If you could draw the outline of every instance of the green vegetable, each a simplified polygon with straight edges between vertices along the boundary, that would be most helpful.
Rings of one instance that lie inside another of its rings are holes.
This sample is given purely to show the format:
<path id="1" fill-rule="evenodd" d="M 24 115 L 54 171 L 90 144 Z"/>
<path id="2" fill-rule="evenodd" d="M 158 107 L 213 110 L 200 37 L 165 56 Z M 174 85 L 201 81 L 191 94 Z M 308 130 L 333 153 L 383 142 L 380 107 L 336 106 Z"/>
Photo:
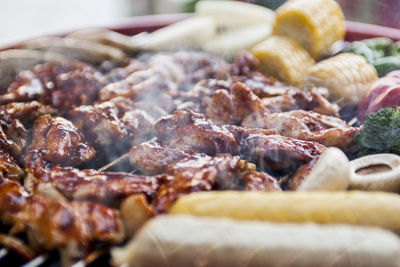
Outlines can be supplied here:
<path id="1" fill-rule="evenodd" d="M 369 154 L 382 153 L 391 153 L 400 154 L 400 108 L 395 109 L 391 108 L 384 108 L 374 113 L 367 115 L 362 130 L 355 135 L 354 142 L 358 149 L 360 156 Z"/>
<path id="2" fill-rule="evenodd" d="M 364 43 L 371 49 L 375 52 L 377 58 L 381 57 L 390 56 L 392 55 L 393 47 L 394 47 L 393 42 L 391 39 L 386 38 L 382 37 L 380 37 L 376 38 L 366 39 L 362 41 Z"/>
<path id="3" fill-rule="evenodd" d="M 395 49 L 398 56 L 400 56 L 400 41 L 399 41 L 395 43 Z"/>
<path id="4" fill-rule="evenodd" d="M 382 77 L 388 73 L 392 71 L 400 69 L 400 57 L 388 56 L 389 57 L 384 57 L 376 59 L 373 64 L 377 71 L 379 77 Z"/>
<path id="5" fill-rule="evenodd" d="M 375 55 L 373 50 L 368 47 L 365 43 L 361 42 L 355 42 L 350 45 L 350 46 L 346 51 L 346 52 L 350 52 L 365 57 L 367 61 L 371 64 L 374 62 Z"/>

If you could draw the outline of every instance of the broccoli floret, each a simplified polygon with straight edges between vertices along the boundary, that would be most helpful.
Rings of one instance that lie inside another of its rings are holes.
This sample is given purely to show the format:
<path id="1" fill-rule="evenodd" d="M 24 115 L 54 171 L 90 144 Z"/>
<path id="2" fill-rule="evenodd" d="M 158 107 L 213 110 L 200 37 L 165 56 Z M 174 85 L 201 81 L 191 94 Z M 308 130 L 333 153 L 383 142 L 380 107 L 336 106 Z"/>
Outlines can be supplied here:
<path id="1" fill-rule="evenodd" d="M 379 153 L 391 153 L 400 154 L 400 107 L 396 109 L 390 108 L 384 108 L 374 113 L 367 115 L 362 130 L 355 135 L 354 141 L 359 151 L 359 156 L 363 155 Z"/>

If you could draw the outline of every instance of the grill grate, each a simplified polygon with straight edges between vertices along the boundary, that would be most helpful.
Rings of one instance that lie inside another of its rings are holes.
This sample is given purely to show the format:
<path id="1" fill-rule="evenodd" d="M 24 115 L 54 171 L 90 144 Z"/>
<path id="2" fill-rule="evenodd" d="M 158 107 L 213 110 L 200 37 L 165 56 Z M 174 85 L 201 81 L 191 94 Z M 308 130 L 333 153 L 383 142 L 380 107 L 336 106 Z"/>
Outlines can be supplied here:
<path id="1" fill-rule="evenodd" d="M 16 253 L 5 248 L 0 248 L 0 266 L 15 267 L 61 267 L 61 261 L 57 253 L 39 255 L 33 259 L 29 261 L 24 260 L 21 256 Z M 105 248 L 94 251 L 88 257 L 73 264 L 71 267 L 110 267 L 109 263 L 110 257 L 108 252 L 108 248 Z"/>

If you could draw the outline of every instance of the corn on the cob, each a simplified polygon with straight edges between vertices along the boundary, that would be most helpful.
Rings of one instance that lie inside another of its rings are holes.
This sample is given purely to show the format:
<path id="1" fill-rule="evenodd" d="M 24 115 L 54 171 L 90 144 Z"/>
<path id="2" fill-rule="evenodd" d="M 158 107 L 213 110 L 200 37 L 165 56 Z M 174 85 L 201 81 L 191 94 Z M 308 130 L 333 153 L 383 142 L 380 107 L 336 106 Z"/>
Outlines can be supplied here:
<path id="1" fill-rule="evenodd" d="M 345 33 L 344 17 L 340 6 L 333 0 L 290 0 L 280 7 L 276 12 L 276 19 L 274 27 L 274 34 L 290 37 L 298 42 L 310 53 L 312 57 L 317 58 L 326 53 L 335 41 L 343 40 Z"/>
<path id="2" fill-rule="evenodd" d="M 360 192 L 356 191 L 352 192 L 282 192 L 278 193 L 268 192 L 242 192 L 227 191 L 223 192 L 214 192 L 194 193 L 184 197 L 177 201 L 171 208 L 170 213 L 175 214 L 189 214 L 198 216 L 227 217 L 243 220 L 256 220 L 282 222 L 312 222 L 324 224 L 331 223 L 342 223 L 356 225 L 375 226 L 391 230 L 400 234 L 400 196 L 396 194 L 376 192 Z"/>
<path id="3" fill-rule="evenodd" d="M 260 60 L 260 71 L 264 73 L 272 76 L 280 80 L 294 85 L 298 85 L 301 83 L 308 68 L 314 64 L 314 60 L 309 55 L 301 46 L 294 41 L 288 38 L 279 36 L 271 36 L 264 41 L 258 44 L 251 49 L 251 53 Z"/>
<path id="4" fill-rule="evenodd" d="M 371 65 L 361 56 L 349 53 L 344 53 L 325 60 L 321 61 L 310 68 L 304 80 L 303 87 L 318 86 L 327 87 L 329 90 L 329 99 L 332 101 L 337 101 L 339 105 L 352 104 L 357 104 L 361 98 L 366 92 L 377 78 L 377 73 L 374 67 Z"/>
<path id="5" fill-rule="evenodd" d="M 389 232 L 374 228 L 342 226 L 321 226 L 310 224 L 279 224 L 260 222 L 240 222 L 226 219 L 204 218 L 200 219 L 188 216 L 160 216 L 150 221 L 124 248 L 116 248 L 112 250 L 112 263 L 116 266 L 124 263 L 133 266 L 148 267 L 152 266 L 183 267 L 200 266 L 204 267 L 285 266 L 354 266 L 399 266 L 400 258 L 400 241 L 397 236 Z"/>

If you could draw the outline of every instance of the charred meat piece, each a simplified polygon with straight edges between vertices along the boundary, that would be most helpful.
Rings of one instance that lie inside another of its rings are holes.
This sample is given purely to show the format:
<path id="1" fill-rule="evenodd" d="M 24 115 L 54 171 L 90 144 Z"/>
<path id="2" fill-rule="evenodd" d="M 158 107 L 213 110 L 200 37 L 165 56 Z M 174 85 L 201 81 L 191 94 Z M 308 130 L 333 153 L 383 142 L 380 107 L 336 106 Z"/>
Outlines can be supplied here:
<path id="1" fill-rule="evenodd" d="M 8 153 L 4 149 L 0 148 L 0 171 L 1 177 L 2 177 L 14 180 L 18 180 L 23 177 L 24 173 L 23 169 L 21 168 L 15 158 L 14 158 Z"/>
<path id="2" fill-rule="evenodd" d="M 279 82 L 272 77 L 268 77 L 258 72 L 250 72 L 243 76 L 236 76 L 232 77 L 232 82 L 241 82 L 253 90 L 256 95 L 261 98 L 264 105 L 271 113 L 282 112 L 301 109 L 306 110 L 312 110 L 319 113 L 327 115 L 337 116 L 340 108 L 337 104 L 330 103 L 327 99 L 328 95 L 328 90 L 325 88 L 312 88 L 309 90 L 305 90 L 294 87 L 288 86 Z"/>
<path id="3" fill-rule="evenodd" d="M 181 150 L 168 147 L 163 147 L 158 143 L 153 141 L 149 141 L 132 147 L 129 153 L 130 162 L 132 165 L 134 167 L 142 173 L 147 175 L 151 175 L 158 174 L 165 172 L 168 165 L 173 164 L 191 155 Z"/>
<path id="4" fill-rule="evenodd" d="M 2 108 L 4 108 L 4 105 L 0 110 L 0 146 L 6 150 L 14 156 L 18 158 L 21 154 L 26 146 L 28 142 L 28 133 L 26 129 L 19 119 L 14 118 Z"/>
<path id="5" fill-rule="evenodd" d="M 259 127 L 267 129 L 275 129 L 282 135 L 308 141 L 318 142 L 326 146 L 336 146 L 346 151 L 351 148 L 354 135 L 359 131 L 359 128 L 355 128 L 350 126 L 344 121 L 338 118 L 330 116 L 322 115 L 311 111 L 298 110 L 287 112 L 271 114 L 262 118 L 256 118 L 252 115 L 248 117 L 243 121 L 242 126 L 251 127 Z"/>
<path id="6" fill-rule="evenodd" d="M 25 127 L 32 127 L 33 121 L 40 117 L 40 116 L 48 114 L 52 115 L 58 112 L 52 107 L 41 103 L 37 101 L 32 101 L 30 102 L 14 102 L 0 106 L 0 113 L 6 121 L 10 121 L 14 119 L 20 120 Z"/>
<path id="7" fill-rule="evenodd" d="M 250 171 L 248 171 L 243 174 L 241 181 L 242 186 L 241 190 L 248 191 L 279 191 L 281 190 L 276 180 L 270 175 L 264 172 Z"/>
<path id="8" fill-rule="evenodd" d="M 94 105 L 85 105 L 74 108 L 69 112 L 68 117 L 84 134 L 93 145 L 98 146 L 104 146 L 120 140 L 127 136 L 127 131 L 118 116 L 118 111 L 115 105 L 109 101 Z"/>
<path id="9" fill-rule="evenodd" d="M 153 135 L 152 131 L 152 127 L 154 123 L 154 118 L 145 111 L 140 109 L 135 109 L 125 113 L 121 120 L 122 124 L 123 122 L 124 127 L 127 131 L 128 140 L 131 145 L 134 145 L 142 143 L 150 139 Z"/>
<path id="10" fill-rule="evenodd" d="M 57 117 L 53 118 L 49 115 L 44 115 L 34 122 L 32 143 L 28 149 L 25 158 L 25 168 L 32 167 L 35 161 L 39 157 L 46 162 L 67 165 L 78 165 L 93 158 L 95 154 L 94 148 L 87 143 L 79 130 L 69 121 L 61 117 Z"/>
<path id="11" fill-rule="evenodd" d="M 54 202 L 37 195 L 30 195 L 16 182 L 5 179 L 0 180 L 0 218 L 3 223 L 7 225 L 13 225 L 18 224 L 23 225 L 32 243 L 31 245 L 38 251 L 50 251 L 55 249 L 60 250 L 62 255 L 69 259 L 73 259 L 82 258 L 89 251 L 92 244 L 96 241 L 108 243 L 118 243 L 122 241 L 124 235 L 121 221 L 116 211 L 112 209 L 96 203 L 88 202 Z"/>
<path id="12" fill-rule="evenodd" d="M 26 182 L 30 191 L 44 195 L 48 192 L 40 192 L 49 187 L 43 187 L 44 182 L 50 185 L 64 196 L 71 200 L 87 200 L 99 202 L 109 205 L 117 204 L 123 199 L 131 195 L 143 193 L 150 199 L 153 197 L 159 185 L 158 183 L 159 177 L 146 176 L 130 174 L 119 172 L 102 172 L 90 169 L 80 170 L 75 168 L 55 166 L 48 170 L 43 171 L 40 176 L 36 177 L 33 175 L 27 178 L 32 180 Z"/>
<path id="13" fill-rule="evenodd" d="M 12 157 L 9 153 L 3 149 L 0 148 L 0 173 L 2 178 L 6 178 L 14 180 L 18 180 L 22 178 L 24 174 L 24 170 L 20 167 L 16 159 Z"/>
<path id="14" fill-rule="evenodd" d="M 335 116 L 338 117 L 340 107 L 336 104 L 330 103 L 324 96 L 327 91 L 325 88 L 311 88 L 308 92 L 297 88 L 288 87 L 286 88 L 281 88 L 282 93 L 278 95 L 267 97 L 262 98 L 262 101 L 265 107 L 272 113 L 283 112 L 295 110 L 311 110 L 322 114 Z M 274 88 L 271 88 L 270 95 L 273 95 L 274 91 Z M 280 90 L 280 88 L 276 88 L 275 93 Z"/>
<path id="15" fill-rule="evenodd" d="M 202 154 L 195 154 L 178 162 L 168 165 L 166 171 L 170 176 L 161 185 L 158 190 L 155 198 L 153 202 L 156 213 L 166 212 L 171 205 L 181 196 L 193 192 L 215 190 L 252 190 L 281 191 L 275 179 L 267 174 L 259 173 L 255 171 L 255 166 L 246 162 L 241 160 L 238 156 L 234 156 L 227 154 L 220 154 L 212 157 Z"/>
<path id="16" fill-rule="evenodd" d="M 212 155 L 219 153 L 233 153 L 237 148 L 236 141 L 232 133 L 231 133 L 223 126 L 219 126 L 208 120 L 202 115 L 189 110 L 177 110 L 171 115 L 160 119 L 155 123 L 154 128 L 155 134 L 162 145 L 178 148 L 182 150 L 192 150 L 196 152 Z"/>
<path id="17" fill-rule="evenodd" d="M 136 100 L 145 100 L 150 101 L 159 94 L 165 92 L 173 96 L 179 95 L 179 90 L 186 90 L 191 87 L 197 82 L 204 79 L 218 77 L 229 69 L 229 64 L 219 58 L 200 52 L 183 51 L 172 53 L 159 53 L 152 55 L 143 55 L 141 59 L 147 67 L 142 66 L 140 70 L 135 71 L 123 80 L 110 84 L 105 87 L 100 91 L 99 96 L 100 101 L 107 101 L 115 97 L 121 96 Z"/>
<path id="18" fill-rule="evenodd" d="M 168 91 L 176 89 L 176 85 L 166 79 L 169 77 L 165 77 L 163 72 L 157 70 L 151 69 L 146 69 L 137 71 L 128 76 L 127 78 L 117 82 L 111 83 L 102 88 L 99 93 L 99 101 L 102 102 L 108 101 L 116 97 L 123 97 L 128 98 L 135 101 L 144 100 L 150 100 L 159 94 L 164 91 Z"/>
<path id="19" fill-rule="evenodd" d="M 295 191 L 301 184 L 304 180 L 310 173 L 312 169 L 317 161 L 319 157 L 317 157 L 302 166 L 301 166 L 295 171 L 290 173 L 284 177 L 280 183 L 283 188 L 287 190 Z"/>
<path id="20" fill-rule="evenodd" d="M 232 76 L 247 76 L 252 73 L 253 73 L 258 70 L 259 64 L 259 63 L 258 59 L 254 57 L 251 53 L 247 52 L 242 52 L 236 56 L 234 63 L 231 65 L 231 69 L 230 72 Z M 271 80 L 276 80 L 272 78 L 271 78 Z"/>
<path id="21" fill-rule="evenodd" d="M 204 79 L 197 83 L 187 91 L 182 91 L 177 101 L 177 109 L 189 108 L 195 112 L 204 113 L 206 112 L 207 102 L 209 102 L 209 98 L 219 89 L 223 89 L 229 92 L 231 85 L 230 81 L 211 79 Z"/>
<path id="22" fill-rule="evenodd" d="M 230 89 L 231 94 L 225 90 L 216 90 L 209 101 L 208 100 L 206 111 L 207 116 L 214 122 L 218 124 L 240 124 L 242 120 L 251 114 L 258 114 L 258 116 L 264 116 L 270 112 L 263 106 L 262 100 L 255 95 L 251 89 L 242 83 L 234 83 Z"/>
<path id="23" fill-rule="evenodd" d="M 38 65 L 31 70 L 23 71 L 17 75 L 16 79 L 11 83 L 4 94 L 0 96 L 0 103 L 22 102 L 36 100 L 44 104 L 49 105 L 62 111 L 66 111 L 73 106 L 77 106 L 91 103 L 96 100 L 98 91 L 104 86 L 105 80 L 103 76 L 92 67 L 83 63 L 70 61 L 65 61 L 61 62 L 55 62 Z"/>
<path id="24" fill-rule="evenodd" d="M 242 140 L 240 145 L 241 149 L 240 154 L 247 160 L 257 165 L 260 170 L 280 170 L 306 163 L 319 156 L 322 152 L 326 150 L 326 147 L 316 142 L 304 141 L 292 138 L 276 135 L 250 134 Z"/>

